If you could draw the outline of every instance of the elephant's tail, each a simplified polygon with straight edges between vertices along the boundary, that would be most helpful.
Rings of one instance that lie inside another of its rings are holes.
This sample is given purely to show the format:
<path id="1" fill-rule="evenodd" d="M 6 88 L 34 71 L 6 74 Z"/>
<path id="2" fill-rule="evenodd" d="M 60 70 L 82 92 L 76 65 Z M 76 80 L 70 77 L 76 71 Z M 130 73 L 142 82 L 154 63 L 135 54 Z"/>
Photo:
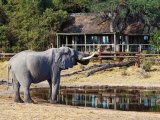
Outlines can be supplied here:
<path id="1" fill-rule="evenodd" d="M 8 69 L 7 70 L 8 74 L 8 78 L 6 79 L 8 79 L 7 84 L 7 91 L 9 88 L 9 78 L 10 74 L 11 66 L 12 65 L 8 64 Z"/>

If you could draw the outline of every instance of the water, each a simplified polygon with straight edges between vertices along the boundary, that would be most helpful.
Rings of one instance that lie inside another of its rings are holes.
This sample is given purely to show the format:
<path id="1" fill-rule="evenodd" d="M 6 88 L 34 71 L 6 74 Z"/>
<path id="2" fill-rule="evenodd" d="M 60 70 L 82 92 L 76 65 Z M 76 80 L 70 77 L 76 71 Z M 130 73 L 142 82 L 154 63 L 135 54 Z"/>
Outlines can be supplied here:
<path id="1" fill-rule="evenodd" d="M 88 94 L 87 95 L 83 94 L 74 93 L 72 94 L 68 94 L 64 95 L 60 94 L 59 99 L 59 103 L 62 104 L 78 106 L 92 107 L 96 108 L 113 109 L 118 110 L 141 111 L 149 110 L 149 108 L 150 108 L 157 105 L 157 102 L 156 102 L 160 97 L 160 96 L 150 96 L 146 97 L 128 96 L 114 96 L 110 95 L 108 96 L 104 95 Z"/>
<path id="2" fill-rule="evenodd" d="M 97 108 L 110 109 L 128 111 L 154 111 L 155 108 L 157 110 L 155 111 L 160 111 L 160 106 L 159 108 L 160 100 L 160 90 L 156 90 L 136 89 L 131 89 L 119 88 L 113 87 L 115 88 L 109 87 L 111 88 L 92 87 L 81 87 L 83 88 L 75 87 L 61 87 L 60 90 L 57 100 L 58 100 L 59 104 L 71 105 L 76 106 L 80 106 Z M 46 99 L 48 99 L 47 98 L 46 94 L 48 95 L 48 89 L 47 92 L 37 92 L 45 94 L 41 96 Z"/>

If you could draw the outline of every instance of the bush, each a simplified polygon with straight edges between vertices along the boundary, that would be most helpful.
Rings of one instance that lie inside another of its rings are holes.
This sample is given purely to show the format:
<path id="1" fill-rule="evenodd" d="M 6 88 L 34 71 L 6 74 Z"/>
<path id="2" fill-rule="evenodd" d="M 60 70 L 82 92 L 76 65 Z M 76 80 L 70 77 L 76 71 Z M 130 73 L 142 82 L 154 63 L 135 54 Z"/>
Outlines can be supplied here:
<path id="1" fill-rule="evenodd" d="M 146 71 L 150 71 L 152 66 L 152 62 L 148 60 L 144 60 L 142 64 L 142 68 Z"/>

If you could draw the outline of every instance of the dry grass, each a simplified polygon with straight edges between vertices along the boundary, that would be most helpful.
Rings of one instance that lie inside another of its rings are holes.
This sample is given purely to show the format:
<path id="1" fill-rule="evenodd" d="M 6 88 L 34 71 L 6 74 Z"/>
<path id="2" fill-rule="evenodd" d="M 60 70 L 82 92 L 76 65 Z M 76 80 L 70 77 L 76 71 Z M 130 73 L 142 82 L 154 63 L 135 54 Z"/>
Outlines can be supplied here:
<path id="1" fill-rule="evenodd" d="M 0 79 L 7 79 L 7 61 L 0 61 Z"/>
<path id="2" fill-rule="evenodd" d="M 146 76 L 142 76 L 140 73 L 140 68 L 138 68 L 134 66 L 127 68 L 114 68 L 103 71 L 101 71 L 92 75 L 88 77 L 84 76 L 84 74 L 75 75 L 68 77 L 62 77 L 61 79 L 61 83 L 64 84 L 76 84 L 81 85 L 85 84 L 94 85 L 105 85 L 103 84 L 110 85 L 127 85 L 132 86 L 130 85 L 139 86 L 160 86 L 160 76 L 159 66 L 157 66 L 153 67 L 151 71 L 146 73 Z"/>
<path id="3" fill-rule="evenodd" d="M 126 67 L 120 68 L 113 68 L 101 71 L 92 75 L 88 77 L 87 78 L 84 74 L 86 71 L 84 73 L 80 74 L 76 74 L 71 76 L 63 77 L 61 79 L 61 84 L 78 85 L 85 85 L 83 84 L 92 85 L 125 85 L 144 86 L 160 86 L 160 66 L 153 66 L 152 69 L 143 76 L 140 73 L 141 69 L 134 66 L 127 68 Z M 0 79 L 7 79 L 7 62 L 0 62 Z M 70 69 L 62 71 L 62 74 L 71 72 L 79 69 L 83 67 L 84 66 L 78 65 Z M 97 63 L 90 63 L 89 66 L 95 64 L 99 64 Z"/>

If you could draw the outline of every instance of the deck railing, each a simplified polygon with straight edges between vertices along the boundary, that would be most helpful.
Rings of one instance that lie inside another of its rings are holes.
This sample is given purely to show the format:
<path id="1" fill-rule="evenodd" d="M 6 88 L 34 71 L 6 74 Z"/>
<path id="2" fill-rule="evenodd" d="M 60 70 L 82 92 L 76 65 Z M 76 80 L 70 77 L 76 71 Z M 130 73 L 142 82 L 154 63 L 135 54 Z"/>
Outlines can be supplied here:
<path id="1" fill-rule="evenodd" d="M 0 53 L 0 58 L 3 59 L 8 59 L 15 55 L 17 53 Z"/>
<path id="2" fill-rule="evenodd" d="M 73 48 L 79 51 L 88 52 L 93 52 L 97 50 L 99 47 L 102 51 L 106 52 L 104 51 L 117 52 L 115 51 L 122 52 L 142 52 L 144 50 L 150 51 L 151 49 L 151 45 L 149 44 L 64 44 L 61 46 L 65 46 Z"/>

